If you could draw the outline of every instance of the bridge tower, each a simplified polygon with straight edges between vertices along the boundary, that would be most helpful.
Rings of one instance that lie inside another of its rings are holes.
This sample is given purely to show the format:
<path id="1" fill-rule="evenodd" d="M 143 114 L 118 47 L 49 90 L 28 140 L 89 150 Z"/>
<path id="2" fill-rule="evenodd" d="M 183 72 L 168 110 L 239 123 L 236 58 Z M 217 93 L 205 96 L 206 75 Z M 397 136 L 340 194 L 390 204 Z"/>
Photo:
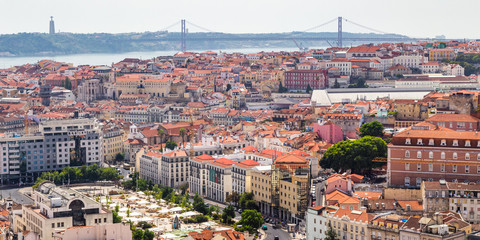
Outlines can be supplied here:
<path id="1" fill-rule="evenodd" d="M 338 46 L 341 47 L 342 47 L 342 17 L 340 17 L 342 16 L 338 17 L 338 34 L 337 38 Z"/>
<path id="2" fill-rule="evenodd" d="M 187 20 L 183 19 L 181 21 L 181 51 L 184 52 L 186 51 L 186 24 L 185 26 L 186 21 Z"/>

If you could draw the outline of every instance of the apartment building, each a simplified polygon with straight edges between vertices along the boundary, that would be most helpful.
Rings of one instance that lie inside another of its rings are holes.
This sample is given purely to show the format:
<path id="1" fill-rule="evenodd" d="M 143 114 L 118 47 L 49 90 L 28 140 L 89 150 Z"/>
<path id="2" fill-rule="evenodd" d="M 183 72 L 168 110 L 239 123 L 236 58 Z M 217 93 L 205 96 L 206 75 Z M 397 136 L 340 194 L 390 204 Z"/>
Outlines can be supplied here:
<path id="1" fill-rule="evenodd" d="M 207 198 L 211 199 L 218 202 L 225 202 L 227 195 L 232 193 L 232 166 L 236 163 L 229 159 L 223 158 L 219 158 L 212 162 L 207 163 L 208 179 L 206 186 L 206 194 Z"/>
<path id="2" fill-rule="evenodd" d="M 479 119 L 468 114 L 437 114 L 429 118 L 425 121 L 440 127 L 445 127 L 453 130 L 460 131 L 478 131 L 480 124 L 480 119 Z"/>
<path id="3" fill-rule="evenodd" d="M 123 131 L 123 129 L 118 128 L 120 127 L 114 127 L 106 126 L 102 128 L 103 140 L 103 151 L 104 161 L 113 161 L 115 158 L 117 154 L 125 152 L 124 151 L 124 141 L 126 136 Z"/>
<path id="4" fill-rule="evenodd" d="M 403 216 L 398 215 L 394 214 L 381 214 L 373 217 L 372 219 L 368 224 L 369 232 L 371 233 L 370 238 L 372 240 L 400 240 L 400 228 L 403 224 L 402 220 Z"/>
<path id="5" fill-rule="evenodd" d="M 207 163 L 211 163 L 216 159 L 211 156 L 204 154 L 190 159 L 190 167 L 189 186 L 191 193 L 198 193 L 200 196 L 205 197 L 207 193 L 206 194 L 206 189 L 209 173 L 207 170 Z"/>
<path id="6" fill-rule="evenodd" d="M 188 183 L 189 171 L 189 159 L 185 151 L 176 149 L 172 151 L 164 150 L 165 151 L 161 159 L 161 172 L 160 181 L 161 185 L 176 188 L 184 184 Z"/>
<path id="7" fill-rule="evenodd" d="M 332 230 L 336 232 L 339 239 L 349 239 L 364 240 L 371 239 L 370 232 L 368 226 L 374 215 L 362 211 L 343 209 L 339 209 L 332 213 L 328 213 L 327 216 L 328 225 L 331 226 Z"/>
<path id="8" fill-rule="evenodd" d="M 32 197 L 34 201 L 34 205 L 22 205 L 22 219 L 24 226 L 24 230 L 34 232 L 39 239 L 47 240 L 54 239 L 54 234 L 58 231 L 74 227 L 113 224 L 113 216 L 111 212 L 103 208 L 101 204 L 77 191 L 70 188 L 66 188 L 56 187 L 53 183 L 46 181 L 33 190 Z"/>
<path id="9" fill-rule="evenodd" d="M 269 216 L 273 216 L 272 201 L 272 169 L 271 164 L 267 166 L 259 166 L 252 168 L 251 175 L 251 191 L 254 195 L 254 199 L 259 206 L 260 212 L 265 215 Z"/>
<path id="10" fill-rule="evenodd" d="M 447 60 L 451 61 L 455 59 L 456 55 L 453 49 L 443 48 L 445 49 L 433 49 L 433 48 L 428 50 L 429 57 L 429 61 L 438 61 Z"/>
<path id="11" fill-rule="evenodd" d="M 328 210 L 324 207 L 319 206 L 315 207 L 312 207 L 308 208 L 306 215 L 306 240 L 321 240 L 325 238 L 326 237 L 326 233 L 328 230 L 327 223 L 327 219 L 324 215 L 324 211 Z"/>
<path id="12" fill-rule="evenodd" d="M 420 187 L 423 181 L 434 181 L 443 180 L 457 182 L 477 182 L 480 178 L 480 166 L 478 162 L 480 159 L 480 136 L 477 132 L 469 131 L 456 131 L 426 123 L 419 123 L 393 136 L 392 143 L 388 145 L 387 173 L 387 181 L 390 186 L 400 186 L 407 187 L 411 186 Z"/>
<path id="13" fill-rule="evenodd" d="M 480 223 L 480 214 L 478 210 L 480 207 L 480 184 L 472 183 L 467 183 L 449 182 L 442 180 L 438 181 L 428 182 L 423 182 L 421 190 L 426 213 L 432 214 L 436 212 L 445 211 L 449 211 L 454 212 L 462 216 L 463 220 L 468 222 L 477 224 Z"/>
<path id="14" fill-rule="evenodd" d="M 148 181 L 152 181 L 155 185 L 156 184 L 160 185 L 161 183 L 162 159 L 162 155 L 160 152 L 154 151 L 148 151 L 146 152 L 140 156 L 139 161 L 139 170 L 138 168 L 140 178 L 144 179 Z"/>
<path id="15" fill-rule="evenodd" d="M 48 121 L 40 124 L 39 128 L 39 132 L 33 135 L 26 135 L 20 136 L 11 134 L 0 137 L 0 152 L 1 160 L 0 173 L 1 183 L 17 183 L 21 182 L 32 181 L 35 176 L 39 176 L 42 172 L 47 171 L 60 170 L 67 166 L 77 166 L 86 165 L 99 164 L 103 161 L 102 136 L 98 122 L 93 119 L 71 119 L 67 120 Z M 21 179 L 21 172 L 23 175 Z"/>
<path id="16" fill-rule="evenodd" d="M 247 192 L 251 192 L 251 174 L 252 168 L 253 168 L 260 165 L 259 163 L 253 160 L 249 159 L 245 160 L 237 163 L 233 165 L 232 170 L 232 191 L 236 192 L 240 194 Z"/>
<path id="17" fill-rule="evenodd" d="M 120 96 L 123 94 L 147 94 L 153 97 L 166 97 L 170 93 L 172 82 L 171 78 L 163 78 L 162 79 L 163 75 L 148 75 L 132 74 L 129 74 L 116 78 L 116 96 Z"/>

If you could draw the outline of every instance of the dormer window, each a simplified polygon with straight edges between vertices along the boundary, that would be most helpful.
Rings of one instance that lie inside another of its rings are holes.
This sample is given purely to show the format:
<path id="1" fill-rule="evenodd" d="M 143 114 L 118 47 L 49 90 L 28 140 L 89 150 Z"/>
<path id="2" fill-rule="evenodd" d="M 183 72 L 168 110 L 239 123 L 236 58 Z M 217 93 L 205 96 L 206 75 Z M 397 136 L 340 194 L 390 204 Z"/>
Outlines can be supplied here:
<path id="1" fill-rule="evenodd" d="M 434 145 L 434 140 L 432 139 L 429 140 L 429 145 L 432 146 Z"/>
<path id="2" fill-rule="evenodd" d="M 439 145 L 443 146 L 446 146 L 446 141 L 444 138 L 442 141 L 441 139 L 441 144 Z"/>
<path id="3" fill-rule="evenodd" d="M 471 145 L 470 140 L 466 140 L 465 142 L 465 146 L 468 147 L 472 146 Z"/>
<path id="4" fill-rule="evenodd" d="M 409 138 L 407 138 L 405 142 L 406 145 L 410 145 L 411 143 L 411 139 Z"/>
<path id="5" fill-rule="evenodd" d="M 423 145 L 422 139 L 418 139 L 417 141 L 417 145 Z"/>
<path id="6" fill-rule="evenodd" d="M 453 140 L 453 146 L 458 146 L 458 140 Z"/>

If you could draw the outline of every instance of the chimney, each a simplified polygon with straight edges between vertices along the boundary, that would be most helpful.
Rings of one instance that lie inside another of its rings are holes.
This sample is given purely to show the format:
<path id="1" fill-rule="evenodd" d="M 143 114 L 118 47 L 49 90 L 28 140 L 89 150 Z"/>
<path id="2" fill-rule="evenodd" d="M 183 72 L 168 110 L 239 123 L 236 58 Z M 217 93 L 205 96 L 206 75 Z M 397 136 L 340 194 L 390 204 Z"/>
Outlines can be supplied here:
<path id="1" fill-rule="evenodd" d="M 346 181 L 347 179 L 347 192 L 351 192 L 349 193 L 353 192 L 352 187 L 352 181 L 350 176 L 347 176 Z"/>

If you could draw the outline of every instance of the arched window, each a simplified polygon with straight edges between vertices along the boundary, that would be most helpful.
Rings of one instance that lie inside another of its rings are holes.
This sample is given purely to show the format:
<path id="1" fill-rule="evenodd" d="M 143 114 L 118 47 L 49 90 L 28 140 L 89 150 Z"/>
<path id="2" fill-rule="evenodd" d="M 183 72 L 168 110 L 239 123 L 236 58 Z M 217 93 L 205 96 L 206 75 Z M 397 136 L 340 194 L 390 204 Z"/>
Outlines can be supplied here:
<path id="1" fill-rule="evenodd" d="M 458 155 L 455 151 L 453 154 L 453 159 L 457 159 L 458 157 Z"/>
<path id="2" fill-rule="evenodd" d="M 445 159 L 445 152 L 442 152 L 441 155 L 441 159 Z"/>
<path id="3" fill-rule="evenodd" d="M 405 157 L 408 158 L 410 157 L 410 153 L 409 150 L 406 150 L 405 153 Z M 480 153 L 479 156 L 480 158 Z"/>
<path id="4" fill-rule="evenodd" d="M 471 154 L 467 153 L 465 155 L 465 160 L 470 160 L 470 155 Z"/>
<path id="5" fill-rule="evenodd" d="M 422 154 L 421 151 L 417 151 L 417 158 L 422 158 Z"/>
<path id="6" fill-rule="evenodd" d="M 433 159 L 434 155 L 434 154 L 431 150 L 429 153 L 429 158 L 432 159 Z"/>

